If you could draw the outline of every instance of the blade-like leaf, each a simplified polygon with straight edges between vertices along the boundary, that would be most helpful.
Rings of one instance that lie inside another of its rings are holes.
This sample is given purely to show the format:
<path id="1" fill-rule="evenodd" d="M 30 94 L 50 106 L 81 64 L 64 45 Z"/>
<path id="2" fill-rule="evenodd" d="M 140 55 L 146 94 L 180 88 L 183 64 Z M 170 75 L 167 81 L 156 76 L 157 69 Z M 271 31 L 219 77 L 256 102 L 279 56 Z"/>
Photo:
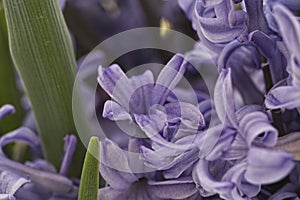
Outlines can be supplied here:
<path id="1" fill-rule="evenodd" d="M 8 30 L 10 49 L 14 63 L 24 83 L 26 91 L 30 99 L 37 123 L 40 135 L 42 140 L 43 148 L 46 158 L 58 168 L 60 163 L 63 152 L 63 139 L 66 134 L 77 132 L 74 123 L 72 113 L 72 94 L 75 77 L 75 69 L 76 63 L 69 33 L 57 0 L 3 0 Z M 74 158 L 81 163 L 84 156 L 84 151 L 83 146 L 79 146 Z M 77 176 L 81 170 L 77 168 Z M 75 168 L 80 165 L 73 165 Z"/>
<path id="2" fill-rule="evenodd" d="M 7 34 L 7 30 L 2 2 L 0 2 L 0 106 L 6 104 L 10 104 L 14 106 L 17 112 L 13 115 L 10 115 L 1 120 L 0 125 L 0 135 L 7 132 L 19 127 L 21 124 L 24 116 L 24 112 L 21 105 L 21 93 L 18 88 L 15 77 L 15 73 L 12 61 L 10 56 L 8 44 Z"/>
<path id="3" fill-rule="evenodd" d="M 99 179 L 99 141 L 97 137 L 91 137 L 90 141 L 86 155 L 82 173 L 79 194 L 79 200 L 96 200 L 98 199 Z"/>

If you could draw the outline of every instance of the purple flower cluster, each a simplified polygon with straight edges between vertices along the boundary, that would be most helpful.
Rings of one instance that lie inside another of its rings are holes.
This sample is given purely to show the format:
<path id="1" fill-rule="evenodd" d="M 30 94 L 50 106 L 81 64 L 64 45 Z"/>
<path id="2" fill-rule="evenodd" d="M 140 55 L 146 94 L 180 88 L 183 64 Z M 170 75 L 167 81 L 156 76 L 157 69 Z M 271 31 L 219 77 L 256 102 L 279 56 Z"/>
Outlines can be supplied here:
<path id="1" fill-rule="evenodd" d="M 69 200 L 77 198 L 78 186 L 75 181 L 70 180 L 66 176 L 69 169 L 72 157 L 76 147 L 77 140 L 74 135 L 68 135 L 65 139 L 65 150 L 59 174 L 57 173 L 55 167 L 45 160 L 43 158 L 40 141 L 37 135 L 30 129 L 25 126 L 5 134 L 0 140 L 0 200 L 12 200 L 16 199 L 25 200 L 39 200 L 43 199 L 60 200 Z M 26 144 L 31 148 L 34 159 L 31 161 L 27 161 L 23 164 L 13 160 L 7 157 L 4 151 L 4 147 L 9 144 L 16 142 L 22 142 Z M 10 105 L 5 105 L 0 108 L 0 120 L 7 115 L 15 112 L 14 107 Z"/>
<path id="2" fill-rule="evenodd" d="M 101 165 L 100 172 L 108 186 L 99 190 L 100 199 L 214 199 L 283 199 L 287 197 L 297 198 L 297 190 L 300 186 L 298 168 L 300 129 L 299 116 L 300 88 L 300 23 L 296 15 L 299 5 L 296 1 L 278 1 L 246 0 L 242 1 L 220 0 L 179 0 L 180 5 L 192 23 L 200 39 L 194 50 L 184 55 L 176 54 L 161 71 L 156 79 L 151 71 L 128 78 L 119 65 L 113 65 L 106 68 L 99 67 L 98 80 L 100 85 L 112 99 L 105 102 L 103 113 L 103 117 L 114 121 L 127 130 L 128 134 L 117 133 L 117 141 L 115 136 L 101 141 Z M 212 99 L 203 91 L 197 91 L 197 104 L 187 101 L 188 92 L 179 92 L 177 85 L 182 78 L 197 82 L 204 81 L 198 76 L 198 80 L 185 74 L 190 70 L 191 63 L 205 64 L 207 58 L 201 56 L 201 49 L 205 49 L 217 67 L 219 74 Z M 277 191 L 270 184 L 281 186 L 286 184 L 283 188 Z M 290 174 L 290 181 L 286 177 Z"/>
<path id="3" fill-rule="evenodd" d="M 171 18 L 179 5 L 190 21 L 200 40 L 193 49 L 185 54 L 175 54 L 159 72 L 154 68 L 138 75 L 128 76 L 123 70 L 131 67 L 114 64 L 108 67 L 99 66 L 97 80 L 102 90 L 101 97 L 96 99 L 96 110 L 99 111 L 103 104 L 102 116 L 99 121 L 105 124 L 105 133 L 107 137 L 100 142 L 100 161 L 101 187 L 99 191 L 99 200 L 167 200 L 171 199 L 184 200 L 208 200 L 225 199 L 229 200 L 266 199 L 273 200 L 290 199 L 299 200 L 300 182 L 300 14 L 300 0 L 174 0 L 165 4 L 175 8 L 173 12 L 167 9 L 167 16 Z M 0 137 L 0 200 L 38 200 L 43 199 L 60 200 L 77 199 L 78 188 L 80 181 L 71 179 L 67 176 L 76 147 L 77 140 L 74 135 L 66 135 L 64 153 L 59 171 L 43 158 L 40 139 L 35 132 L 35 122 L 30 111 L 24 126 Z M 121 30 L 144 24 L 150 17 L 139 9 L 143 6 L 152 4 L 133 0 L 126 3 L 122 1 L 100 1 L 105 11 L 97 13 L 98 1 L 72 1 L 60 0 L 58 4 L 69 12 L 78 9 L 84 13 L 82 21 L 91 18 L 84 11 L 90 9 L 93 15 L 110 16 L 108 22 L 101 18 L 101 24 L 107 26 L 112 22 Z M 33 159 L 24 163 L 14 161 L 6 155 L 4 147 L 13 142 L 24 142 L 30 147 Z M 89 121 L 98 121 L 93 114 L 95 109 L 93 95 L 94 90 L 87 85 L 81 85 L 83 97 Z M 214 68 L 219 72 L 212 95 L 203 77 L 196 71 L 207 66 Z M 95 53 L 91 62 L 79 76 L 83 80 L 95 73 L 95 63 L 102 63 L 105 56 L 100 52 Z M 82 37 L 80 27 L 74 31 L 74 42 L 86 48 L 90 48 L 89 37 Z M 0 119 L 15 112 L 13 106 L 5 105 L 0 108 Z M 125 24 L 130 12 L 121 12 L 128 6 L 132 10 L 136 10 L 134 20 Z M 192 89 L 179 86 L 181 82 L 189 82 Z M 107 36 L 105 31 L 99 35 L 90 31 L 102 39 Z M 87 26 L 94 26 L 97 20 L 93 19 Z M 131 58 L 120 63 L 135 63 Z M 104 93 L 112 97 L 107 102 Z M 153 60 L 161 56 L 153 53 Z M 74 26 L 70 19 L 70 28 Z"/>

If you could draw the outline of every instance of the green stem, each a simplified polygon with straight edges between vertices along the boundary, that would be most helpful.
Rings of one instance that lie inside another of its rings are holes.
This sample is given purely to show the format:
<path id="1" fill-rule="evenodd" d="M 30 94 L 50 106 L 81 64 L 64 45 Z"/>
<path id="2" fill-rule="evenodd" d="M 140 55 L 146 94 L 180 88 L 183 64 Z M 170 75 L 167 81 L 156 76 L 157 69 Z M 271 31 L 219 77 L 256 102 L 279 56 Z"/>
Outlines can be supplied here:
<path id="1" fill-rule="evenodd" d="M 4 0 L 4 7 L 7 21 L 10 49 L 15 65 L 24 83 L 27 94 L 29 96 L 34 114 L 37 122 L 39 133 L 42 140 L 42 145 L 46 158 L 58 168 L 60 163 L 63 152 L 63 139 L 66 134 L 77 132 L 74 123 L 72 113 L 72 97 L 73 85 L 75 78 L 75 71 L 76 63 L 70 37 L 62 13 L 56 0 Z M 84 148 L 80 144 L 75 155 L 75 160 L 83 161 L 84 153 Z M 78 164 L 73 165 L 76 175 L 79 176 L 81 169 Z"/>

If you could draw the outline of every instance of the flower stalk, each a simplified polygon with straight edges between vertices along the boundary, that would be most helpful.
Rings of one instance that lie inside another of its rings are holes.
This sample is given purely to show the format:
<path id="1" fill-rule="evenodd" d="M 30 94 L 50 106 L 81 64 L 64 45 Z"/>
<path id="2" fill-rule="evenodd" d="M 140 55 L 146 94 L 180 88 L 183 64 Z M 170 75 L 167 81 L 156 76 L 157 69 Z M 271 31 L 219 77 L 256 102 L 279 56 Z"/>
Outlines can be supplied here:
<path id="1" fill-rule="evenodd" d="M 266 90 L 266 94 L 267 93 L 270 91 L 274 84 L 273 83 L 270 70 L 270 67 L 266 59 L 262 56 L 261 57 L 262 63 L 262 67 L 264 78 Z M 274 126 L 276 127 L 280 135 L 282 135 L 285 131 L 285 130 L 282 118 L 281 110 L 279 109 L 274 109 L 276 110 L 271 110 L 272 117 Z"/>

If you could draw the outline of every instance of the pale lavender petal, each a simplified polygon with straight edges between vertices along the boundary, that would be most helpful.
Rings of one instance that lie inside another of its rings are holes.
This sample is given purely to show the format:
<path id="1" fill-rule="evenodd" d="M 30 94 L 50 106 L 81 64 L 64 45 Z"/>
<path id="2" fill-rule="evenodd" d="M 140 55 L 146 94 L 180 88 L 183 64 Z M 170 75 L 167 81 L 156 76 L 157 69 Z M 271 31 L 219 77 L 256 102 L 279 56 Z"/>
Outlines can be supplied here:
<path id="1" fill-rule="evenodd" d="M 206 156 L 205 154 L 205 159 L 211 161 L 213 161 L 219 158 L 230 149 L 232 142 L 233 144 L 234 137 L 236 133 L 235 131 L 229 128 L 224 128 L 221 133 L 215 132 L 210 132 L 216 134 L 207 136 L 206 140 L 204 140 L 204 144 L 205 143 L 211 142 L 213 145 L 214 140 L 218 139 L 217 142 L 209 152 L 208 151 Z M 209 147 L 206 143 L 204 146 L 205 148 Z M 214 138 L 217 137 L 219 138 Z"/>
<path id="2" fill-rule="evenodd" d="M 182 124 L 183 125 L 189 129 L 192 130 L 196 130 L 205 126 L 205 121 L 203 116 L 197 107 L 192 104 L 188 103 L 181 102 L 177 102 L 175 103 L 170 103 L 165 105 L 164 108 L 165 108 L 169 119 L 173 117 L 174 118 L 179 118 Z M 180 128 L 182 128 L 181 125 Z"/>
<path id="3" fill-rule="evenodd" d="M 223 69 L 218 80 L 216 84 L 214 95 L 214 97 L 215 107 L 219 118 L 222 123 L 224 123 L 226 119 L 228 119 L 232 126 L 236 128 L 238 128 L 238 124 L 235 112 L 234 96 L 233 92 L 233 88 L 231 76 L 231 69 L 229 68 L 227 69 Z"/>
<path id="4" fill-rule="evenodd" d="M 36 169 L 49 172 L 55 173 L 57 172 L 55 167 L 51 164 L 45 160 L 39 159 L 37 159 L 33 161 L 27 161 L 26 160 L 25 165 L 30 167 Z"/>
<path id="5" fill-rule="evenodd" d="M 173 89 L 179 82 L 182 78 L 185 72 L 186 66 L 186 61 L 184 60 L 184 56 L 180 54 L 176 54 L 167 64 L 162 70 L 159 75 L 156 82 L 152 96 L 152 104 L 160 104 L 162 105 L 166 100 L 168 96 Z"/>
<path id="6" fill-rule="evenodd" d="M 240 124 L 240 128 L 242 136 L 243 137 L 244 137 L 249 147 L 251 146 L 255 139 L 260 141 L 266 146 L 273 146 L 277 143 L 278 132 L 276 128 L 272 126 L 266 114 L 262 112 L 258 111 L 254 112 L 252 112 L 247 114 L 241 119 Z M 257 138 L 260 134 L 264 134 L 261 138 Z"/>
<path id="7" fill-rule="evenodd" d="M 60 193 L 69 193 L 77 192 L 77 187 L 73 185 L 73 182 L 67 178 L 58 174 L 35 169 L 31 167 L 24 165 L 15 161 L 12 161 L 2 156 L 0 156 L 0 170 L 8 170 L 13 172 L 16 174 L 23 176 L 29 177 L 30 180 L 38 185 L 51 192 Z"/>
<path id="8" fill-rule="evenodd" d="M 102 114 L 104 118 L 107 118 L 114 121 L 123 120 L 132 120 L 131 115 L 120 105 L 114 101 L 109 100 L 105 102 L 103 110 L 103 114 Z"/>
<path id="9" fill-rule="evenodd" d="M 154 84 L 154 79 L 153 74 L 151 71 L 147 70 L 144 74 L 131 77 L 130 82 L 133 88 L 134 92 L 131 96 L 129 104 L 134 105 L 132 108 L 133 112 L 138 114 L 147 113 L 151 104 L 151 98 L 153 90 Z"/>
<path id="10" fill-rule="evenodd" d="M 283 108 L 292 109 L 300 107 L 300 90 L 292 86 L 283 86 L 281 87 L 275 88 L 270 91 L 267 95 L 265 101 L 266 107 L 270 109 L 274 109 Z"/>
<path id="11" fill-rule="evenodd" d="M 13 114 L 15 112 L 15 108 L 11 105 L 6 104 L 8 105 L 3 105 L 0 109 L 0 120 L 6 116 L 6 115 Z"/>
<path id="12" fill-rule="evenodd" d="M 131 172 L 128 161 L 128 158 L 123 150 L 118 147 L 118 145 L 107 139 L 100 143 L 100 155 L 101 161 L 100 172 L 102 176 L 106 181 L 109 185 L 115 189 L 122 189 L 120 190 L 127 189 L 130 185 L 130 184 L 138 180 L 136 176 L 133 174 Z"/>
<path id="13" fill-rule="evenodd" d="M 141 148 L 145 143 L 146 142 L 142 139 L 135 138 L 131 138 L 129 139 L 128 148 L 128 152 L 130 152 L 128 156 L 128 161 L 130 168 L 135 174 L 138 178 L 142 178 L 144 176 L 144 172 L 154 171 L 154 169 L 147 166 L 142 157 Z"/>
<path id="14" fill-rule="evenodd" d="M 129 200 L 129 194 L 125 192 L 122 190 L 116 190 L 110 187 L 107 187 L 99 189 L 98 193 L 99 193 L 98 197 L 100 197 L 97 199 L 102 200 L 117 200 L 115 199 Z"/>
<path id="15" fill-rule="evenodd" d="M 16 200 L 16 199 L 13 195 L 9 194 L 0 194 L 0 200 Z"/>
<path id="16" fill-rule="evenodd" d="M 188 149 L 191 145 L 192 144 L 184 144 L 186 145 L 180 144 L 176 144 L 168 141 L 160 135 L 160 132 L 164 126 L 163 124 L 166 122 L 166 118 L 162 115 L 155 115 L 151 116 L 145 115 L 135 115 L 135 119 L 137 123 L 139 126 L 152 141 L 160 145 L 174 149 L 180 150 L 184 150 Z"/>
<path id="17" fill-rule="evenodd" d="M 164 170 L 163 174 L 165 178 L 170 179 L 176 178 L 180 177 L 183 173 L 194 165 L 199 158 L 198 154 L 198 150 L 194 148 L 195 149 L 190 150 L 185 152 L 176 159 L 174 160 L 172 164 L 173 166 L 166 170 Z"/>
<path id="18" fill-rule="evenodd" d="M 219 181 L 214 178 L 211 173 L 209 169 L 209 164 L 207 161 L 200 159 L 196 165 L 195 166 L 193 172 L 193 179 L 197 186 L 204 189 L 207 193 L 214 194 L 218 193 L 221 194 L 230 192 L 233 189 L 234 185 L 233 183 L 226 181 Z"/>
<path id="19" fill-rule="evenodd" d="M 181 178 L 174 180 L 165 181 L 157 182 L 149 182 L 149 186 L 148 191 L 153 194 L 159 198 L 164 199 L 185 199 L 193 195 L 197 192 L 197 190 L 193 181 L 191 177 L 183 177 L 185 178 Z"/>
<path id="20" fill-rule="evenodd" d="M 130 106 L 129 104 L 130 96 L 134 91 L 131 85 L 130 81 L 126 75 L 122 70 L 119 65 L 113 64 L 115 65 L 109 66 L 110 67 L 104 69 L 100 66 L 98 70 L 98 81 L 101 87 L 114 99 L 122 106 L 127 110 L 129 110 Z"/>
<path id="21" fill-rule="evenodd" d="M 30 180 L 26 178 L 22 177 L 7 171 L 2 171 L 0 174 L 0 193 L 3 194 L 7 194 L 14 195 L 16 192 L 18 190 L 25 184 L 30 182 Z"/>
<path id="22" fill-rule="evenodd" d="M 215 6 L 221 3 L 223 0 L 201 0 L 198 2 L 202 2 L 200 3 L 205 7 Z"/>
<path id="23" fill-rule="evenodd" d="M 248 154 L 247 163 L 247 169 L 245 173 L 245 177 L 247 181 L 253 184 L 269 184 L 274 183 L 280 180 L 289 174 L 294 167 L 293 155 L 285 152 L 279 151 L 274 151 L 255 147 L 251 147 Z"/>
<path id="24" fill-rule="evenodd" d="M 99 199 L 104 200 L 113 200 L 117 199 L 124 200 L 162 200 L 156 196 L 153 192 L 148 191 L 148 185 L 147 180 L 143 179 L 140 180 L 132 184 L 128 189 L 124 190 L 116 190 L 113 188 L 109 187 L 100 189 L 99 192 Z"/>
<path id="25" fill-rule="evenodd" d="M 287 47 L 291 52 L 292 53 L 298 54 L 299 51 L 300 53 L 300 34 L 299 36 L 300 28 L 299 22 L 296 17 L 292 13 L 292 12 L 287 9 L 287 8 L 280 4 L 276 4 L 273 6 L 273 10 L 274 16 L 278 24 L 279 29 L 285 43 L 286 43 Z"/>
<path id="26" fill-rule="evenodd" d="M 158 170 L 163 170 L 172 167 L 172 164 L 178 155 L 179 157 L 183 152 L 183 150 L 177 150 L 170 148 L 167 146 L 162 147 L 158 148 L 155 148 L 155 150 L 152 150 L 143 146 L 142 146 L 140 150 L 141 150 L 142 155 L 141 155 L 144 160 L 146 165 L 154 168 Z"/>
<path id="27" fill-rule="evenodd" d="M 248 183 L 245 179 L 244 176 L 246 169 L 247 162 L 242 162 L 236 164 L 226 172 L 222 178 L 222 180 L 226 181 L 230 181 L 234 183 L 235 183 L 235 187 L 229 196 L 233 199 L 243 198 L 244 195 L 246 195 L 246 197 L 254 197 L 259 193 L 261 188 L 260 185 L 256 185 Z"/>

